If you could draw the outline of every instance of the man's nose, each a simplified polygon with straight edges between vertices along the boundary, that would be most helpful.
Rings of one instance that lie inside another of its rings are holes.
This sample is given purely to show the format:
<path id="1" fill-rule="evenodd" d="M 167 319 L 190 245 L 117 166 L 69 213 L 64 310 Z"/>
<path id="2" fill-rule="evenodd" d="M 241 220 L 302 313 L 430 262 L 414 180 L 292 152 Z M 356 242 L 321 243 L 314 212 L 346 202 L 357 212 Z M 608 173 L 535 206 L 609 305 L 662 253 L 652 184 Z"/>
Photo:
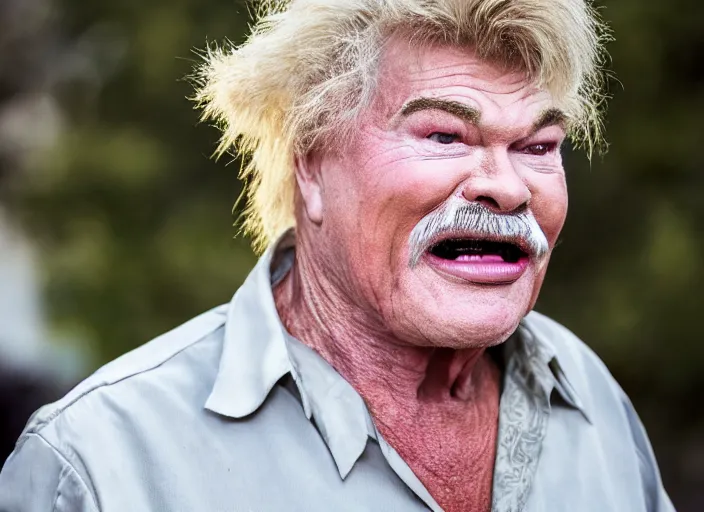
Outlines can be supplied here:
<path id="1" fill-rule="evenodd" d="M 530 189 L 514 167 L 508 155 L 504 152 L 496 151 L 489 155 L 482 166 L 482 170 L 468 178 L 462 186 L 462 194 L 467 201 L 481 203 L 485 206 L 499 213 L 508 213 L 523 209 L 528 205 L 532 195 Z"/>

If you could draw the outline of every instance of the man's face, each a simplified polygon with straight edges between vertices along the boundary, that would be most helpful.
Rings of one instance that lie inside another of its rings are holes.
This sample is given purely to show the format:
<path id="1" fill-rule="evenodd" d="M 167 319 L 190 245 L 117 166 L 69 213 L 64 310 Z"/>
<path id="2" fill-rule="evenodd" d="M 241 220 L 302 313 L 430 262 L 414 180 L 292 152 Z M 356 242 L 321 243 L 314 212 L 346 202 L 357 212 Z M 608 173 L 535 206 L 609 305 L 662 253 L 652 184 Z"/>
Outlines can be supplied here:
<path id="1" fill-rule="evenodd" d="M 567 201 L 565 178 L 559 149 L 565 135 L 560 115 L 547 92 L 533 88 L 520 73 L 506 71 L 476 58 L 469 50 L 445 47 L 412 50 L 400 39 L 389 46 L 381 65 L 376 101 L 362 117 L 357 137 L 337 157 L 331 152 L 318 152 L 306 160 L 317 168 L 310 186 L 299 179 L 303 202 L 318 224 L 310 243 L 311 254 L 349 303 L 363 309 L 371 327 L 384 330 L 407 343 L 423 346 L 466 347 L 488 346 L 504 341 L 534 305 L 546 271 L 547 260 L 565 220 Z M 450 204 L 459 207 L 472 203 L 481 205 L 491 213 L 502 215 L 521 214 L 536 221 L 547 251 L 540 258 L 518 239 L 503 244 L 498 235 L 480 240 L 461 230 L 427 233 L 422 245 L 414 244 L 427 219 Z"/>

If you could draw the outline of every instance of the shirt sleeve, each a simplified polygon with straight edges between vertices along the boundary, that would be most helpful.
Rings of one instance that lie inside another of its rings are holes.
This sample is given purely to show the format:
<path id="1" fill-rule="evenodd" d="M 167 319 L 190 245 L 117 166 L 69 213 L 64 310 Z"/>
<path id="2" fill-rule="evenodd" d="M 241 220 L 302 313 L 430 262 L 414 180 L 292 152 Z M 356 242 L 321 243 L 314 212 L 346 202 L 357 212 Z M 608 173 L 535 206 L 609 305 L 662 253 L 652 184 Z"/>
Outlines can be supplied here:
<path id="1" fill-rule="evenodd" d="M 0 474 L 0 511 L 5 512 L 98 512 L 98 508 L 94 499 L 84 481 L 67 459 L 63 456 L 41 436 L 35 433 L 29 433 L 21 438 L 15 450 L 7 460 Z"/>
<path id="2" fill-rule="evenodd" d="M 643 491 L 645 495 L 647 506 L 647 512 L 675 512 L 675 509 L 666 492 L 662 483 L 656 459 L 644 427 L 629 399 L 624 395 L 624 406 L 638 454 L 643 485 Z"/>

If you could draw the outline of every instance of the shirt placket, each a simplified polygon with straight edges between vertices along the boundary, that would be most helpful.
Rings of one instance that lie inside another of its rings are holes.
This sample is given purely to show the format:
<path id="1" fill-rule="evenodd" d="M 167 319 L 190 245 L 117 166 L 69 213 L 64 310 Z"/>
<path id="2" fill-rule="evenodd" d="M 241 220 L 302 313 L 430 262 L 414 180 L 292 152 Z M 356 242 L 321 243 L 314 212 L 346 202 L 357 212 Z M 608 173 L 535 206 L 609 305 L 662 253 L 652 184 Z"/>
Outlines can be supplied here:
<path id="1" fill-rule="evenodd" d="M 519 357 L 515 352 L 508 362 L 500 406 L 499 427 L 496 459 L 494 473 L 492 504 L 492 512 L 520 512 L 525 506 L 537 468 L 543 443 L 547 430 L 550 411 L 549 397 L 552 390 L 551 378 L 547 373 L 547 367 L 539 361 L 540 354 L 536 352 L 523 354 Z"/>

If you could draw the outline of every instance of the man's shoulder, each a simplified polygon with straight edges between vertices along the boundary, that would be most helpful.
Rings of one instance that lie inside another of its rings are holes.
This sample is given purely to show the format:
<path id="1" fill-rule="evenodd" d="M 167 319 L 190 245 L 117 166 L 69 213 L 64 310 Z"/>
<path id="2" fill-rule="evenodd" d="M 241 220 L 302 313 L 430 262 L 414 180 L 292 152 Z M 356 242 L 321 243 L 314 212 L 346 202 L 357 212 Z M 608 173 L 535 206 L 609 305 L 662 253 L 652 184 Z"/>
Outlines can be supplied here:
<path id="1" fill-rule="evenodd" d="M 531 311 L 524 319 L 522 323 L 530 329 L 536 336 L 540 337 L 542 341 L 546 341 L 553 346 L 559 354 L 568 354 L 574 358 L 587 358 L 598 364 L 604 365 L 591 348 L 581 339 L 577 335 L 564 325 L 542 313 L 535 311 Z"/>
<path id="2" fill-rule="evenodd" d="M 598 394 L 602 395 L 606 393 L 618 401 L 622 401 L 627 399 L 622 389 L 598 355 L 581 339 L 568 328 L 543 314 L 533 311 L 523 319 L 523 325 L 536 337 L 543 343 L 547 344 L 554 350 L 557 361 L 564 371 L 570 381 L 585 398 Z"/>
<path id="3" fill-rule="evenodd" d="M 100 411 L 112 403 L 117 403 L 129 410 L 131 404 L 123 402 L 127 399 L 156 403 L 160 397 L 149 388 L 156 387 L 164 391 L 175 390 L 191 381 L 205 381 L 214 379 L 223 339 L 222 328 L 226 321 L 227 306 L 220 306 L 198 316 L 118 358 L 102 367 L 80 383 L 61 399 L 41 408 L 31 417 L 22 435 L 35 434 L 51 437 L 54 424 L 70 411 L 71 423 L 100 422 Z"/>

